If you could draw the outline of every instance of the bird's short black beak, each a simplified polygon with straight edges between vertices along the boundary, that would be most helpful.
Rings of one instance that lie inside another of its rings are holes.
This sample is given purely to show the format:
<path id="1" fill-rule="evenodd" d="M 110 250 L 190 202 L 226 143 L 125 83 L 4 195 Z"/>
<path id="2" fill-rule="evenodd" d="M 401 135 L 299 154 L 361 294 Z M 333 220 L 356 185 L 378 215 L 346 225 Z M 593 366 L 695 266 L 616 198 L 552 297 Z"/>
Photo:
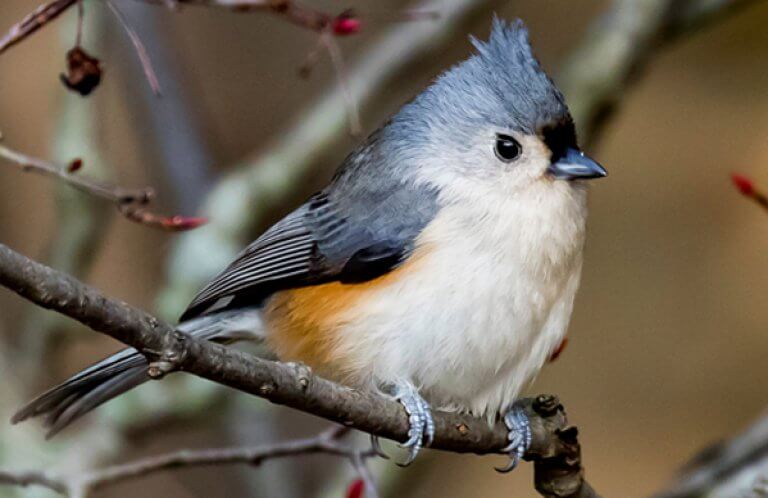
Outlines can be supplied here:
<path id="1" fill-rule="evenodd" d="M 569 180 L 581 180 L 599 178 L 607 176 L 607 172 L 602 166 L 579 150 L 569 146 L 563 156 L 549 166 L 548 171 L 551 175 L 558 179 Z"/>

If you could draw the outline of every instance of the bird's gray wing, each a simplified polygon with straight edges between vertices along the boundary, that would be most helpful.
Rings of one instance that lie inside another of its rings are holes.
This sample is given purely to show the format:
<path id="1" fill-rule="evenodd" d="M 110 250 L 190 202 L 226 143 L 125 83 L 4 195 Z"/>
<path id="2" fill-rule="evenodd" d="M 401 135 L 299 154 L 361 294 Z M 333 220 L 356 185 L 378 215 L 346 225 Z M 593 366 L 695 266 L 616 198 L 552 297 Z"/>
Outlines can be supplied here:
<path id="1" fill-rule="evenodd" d="M 257 305 L 275 291 L 333 281 L 360 282 L 380 276 L 405 261 L 413 249 L 416 237 L 434 216 L 436 209 L 436 196 L 431 192 L 419 190 L 415 187 L 400 186 L 385 193 L 354 189 L 356 194 L 346 192 L 343 185 L 329 193 L 321 192 L 276 224 L 250 245 L 224 270 L 200 291 L 181 317 L 182 322 L 210 311 Z"/>

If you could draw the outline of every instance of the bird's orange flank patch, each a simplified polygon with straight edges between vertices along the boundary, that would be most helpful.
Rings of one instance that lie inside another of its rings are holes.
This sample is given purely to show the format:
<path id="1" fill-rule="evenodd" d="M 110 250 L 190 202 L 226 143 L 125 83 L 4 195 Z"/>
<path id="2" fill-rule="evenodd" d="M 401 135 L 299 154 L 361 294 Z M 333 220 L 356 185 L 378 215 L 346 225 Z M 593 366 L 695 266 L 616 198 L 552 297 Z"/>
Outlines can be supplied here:
<path id="1" fill-rule="evenodd" d="M 324 376 L 337 380 L 341 380 L 355 374 L 350 359 L 345 357 L 340 344 L 345 325 L 365 318 L 367 307 L 365 303 L 383 289 L 396 283 L 412 272 L 422 258 L 425 249 L 417 249 L 406 262 L 393 271 L 369 281 L 360 283 L 345 283 L 335 282 L 281 291 L 269 298 L 263 310 L 270 344 L 281 360 L 302 362 Z"/>

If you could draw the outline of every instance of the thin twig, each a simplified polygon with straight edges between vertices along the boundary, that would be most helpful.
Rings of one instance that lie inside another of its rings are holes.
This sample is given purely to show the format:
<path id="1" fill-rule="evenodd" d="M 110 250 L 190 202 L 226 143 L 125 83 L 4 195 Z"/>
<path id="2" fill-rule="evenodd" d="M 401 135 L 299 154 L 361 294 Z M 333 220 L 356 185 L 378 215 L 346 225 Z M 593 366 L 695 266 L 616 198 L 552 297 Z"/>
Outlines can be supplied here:
<path id="1" fill-rule="evenodd" d="M 77 189 L 117 204 L 130 203 L 148 203 L 154 196 L 154 192 L 151 188 L 135 189 L 128 189 L 89 179 L 75 172 L 70 173 L 70 169 L 80 169 L 70 166 L 81 163 L 77 159 L 66 165 L 56 164 L 18 152 L 0 144 L 0 156 L 9 162 L 17 165 L 24 171 L 57 178 Z"/>
<path id="2" fill-rule="evenodd" d="M 337 76 L 338 80 L 344 100 L 345 108 L 348 114 L 349 128 L 350 135 L 354 137 L 359 136 L 362 132 L 362 126 L 357 102 L 349 85 L 349 75 L 340 49 L 334 38 L 332 30 L 329 28 L 320 33 L 316 45 L 308 54 L 305 60 L 301 65 L 299 69 L 299 75 L 304 78 L 308 78 L 311 74 L 319 59 L 321 52 L 324 50 L 328 53 Z"/>
<path id="3" fill-rule="evenodd" d="M 83 161 L 76 159 L 64 166 L 23 154 L 0 144 L 0 158 L 6 159 L 10 164 L 15 164 L 23 171 L 56 178 L 77 189 L 115 204 L 119 212 L 127 218 L 138 223 L 169 231 L 190 230 L 203 224 L 207 221 L 202 218 L 198 218 L 175 216 L 169 217 L 161 216 L 151 213 L 146 207 L 154 197 L 154 192 L 151 188 L 135 189 L 128 189 L 84 177 L 78 173 Z"/>
<path id="4" fill-rule="evenodd" d="M 38 486 L 46 488 L 61 494 L 67 495 L 69 491 L 67 484 L 59 478 L 50 475 L 46 472 L 40 471 L 13 471 L 0 469 L 0 484 L 5 485 L 13 485 L 23 487 L 34 486 Z"/>
<path id="5" fill-rule="evenodd" d="M 341 51 L 333 36 L 332 31 L 327 29 L 320 33 L 320 43 L 325 47 L 328 52 L 338 77 L 338 81 L 345 99 L 348 115 L 351 135 L 356 136 L 362 134 L 362 127 L 357 102 L 352 93 L 349 83 L 349 78 Z"/>
<path id="6" fill-rule="evenodd" d="M 47 25 L 79 1 L 77 0 L 55 0 L 40 6 L 11 28 L 7 34 L 0 39 L 0 55 L 9 48 L 19 43 L 41 28 Z"/>
<path id="7" fill-rule="evenodd" d="M 568 58 L 562 69 L 558 80 L 579 130 L 581 144 L 588 148 L 595 144 L 610 118 L 618 108 L 619 100 L 639 78 L 653 60 L 652 55 L 683 37 L 694 33 L 707 26 L 715 19 L 722 19 L 757 2 L 757 0 L 613 0 L 613 7 L 595 21 L 584 39 Z"/>
<path id="8" fill-rule="evenodd" d="M 148 53 L 145 46 L 135 30 L 131 27 L 123 13 L 117 7 L 111 0 L 104 0 L 126 32 L 130 39 L 135 49 L 147 80 L 154 94 L 158 97 L 162 96 L 162 90 L 157 76 Z"/>
<path id="9" fill-rule="evenodd" d="M 741 194 L 750 199 L 765 210 L 768 211 L 768 195 L 762 190 L 756 187 L 752 179 L 740 174 L 735 173 L 730 176 L 734 185 L 738 189 Z"/>
<path id="10" fill-rule="evenodd" d="M 77 15 L 78 13 L 77 21 L 76 36 L 75 47 L 81 47 L 82 43 L 83 35 L 83 30 L 85 10 L 83 0 L 78 0 L 77 5 Z"/>
<path id="11" fill-rule="evenodd" d="M 292 0 L 176 0 L 176 5 L 193 5 L 226 9 L 238 12 L 265 11 L 278 15 L 293 24 L 314 31 L 320 32 L 330 25 L 337 16 L 323 11 L 302 5 Z M 151 3 L 165 3 L 160 0 L 142 0 Z"/>
<path id="12" fill-rule="evenodd" d="M 331 26 L 340 16 L 335 15 L 299 4 L 292 0 L 176 0 L 172 2 L 165 0 L 136 0 L 152 4 L 161 5 L 174 9 L 178 5 L 194 5 L 229 9 L 237 12 L 266 11 L 275 14 L 293 24 L 319 33 Z M 5 36 L 0 39 L 0 54 L 12 46 L 22 41 L 41 28 L 47 25 L 71 7 L 77 4 L 80 0 L 54 0 L 40 6 L 21 21 L 13 26 Z"/>
<path id="13" fill-rule="evenodd" d="M 66 496 L 74 497 L 127 480 L 145 477 L 160 471 L 201 466 L 233 464 L 244 464 L 256 466 L 273 459 L 305 455 L 320 454 L 345 458 L 357 469 L 363 479 L 367 479 L 372 484 L 372 478 L 367 470 L 365 461 L 377 455 L 371 449 L 360 450 L 339 441 L 348 431 L 345 427 L 335 426 L 312 437 L 253 447 L 236 447 L 195 450 L 181 450 L 139 459 L 128 463 L 115 465 L 79 474 L 55 476 L 46 472 L 0 470 L 0 484 L 23 486 L 36 485 L 50 489 Z M 365 496 L 375 498 L 375 487 L 371 487 L 371 494 Z"/>
<path id="14" fill-rule="evenodd" d="M 684 467 L 673 483 L 660 493 L 654 495 L 654 498 L 697 498 L 709 496 L 750 497 L 756 498 L 766 496 L 765 494 L 759 494 L 756 488 L 765 487 L 768 467 L 768 413 L 764 413 L 761 417 L 740 434 L 727 441 L 720 441 L 703 450 Z"/>
<path id="15" fill-rule="evenodd" d="M 334 36 L 343 36 L 355 33 L 359 30 L 360 22 L 348 9 L 335 15 L 303 5 L 291 0 L 134 0 L 175 9 L 180 5 L 193 5 L 223 8 L 240 12 L 261 10 L 273 13 L 293 24 L 319 33 L 321 44 L 327 49 L 341 86 L 349 119 L 350 132 L 354 136 L 360 134 L 362 129 L 357 104 L 351 90 L 349 80 L 341 52 L 334 40 Z M 0 54 L 51 22 L 72 6 L 77 4 L 79 19 L 75 46 L 80 47 L 82 32 L 83 7 L 82 0 L 54 0 L 40 7 L 11 28 L 9 32 L 0 41 Z M 107 4 L 127 32 L 130 39 L 138 55 L 146 77 L 155 95 L 161 95 L 161 88 L 147 51 L 135 30 L 130 27 L 125 18 L 112 2 L 106 0 Z M 402 17 L 408 20 L 435 19 L 437 11 L 406 12 Z M 302 73 L 308 73 L 309 64 L 305 64 L 302 69 Z M 317 56 L 310 55 L 309 62 Z"/>
<path id="16" fill-rule="evenodd" d="M 375 449 L 373 454 L 369 451 L 367 452 L 355 452 L 351 459 L 350 458 L 353 467 L 364 484 L 365 493 L 364 494 L 365 498 L 378 498 L 378 490 L 374 479 L 367 465 L 366 460 L 372 456 L 379 454 Z"/>

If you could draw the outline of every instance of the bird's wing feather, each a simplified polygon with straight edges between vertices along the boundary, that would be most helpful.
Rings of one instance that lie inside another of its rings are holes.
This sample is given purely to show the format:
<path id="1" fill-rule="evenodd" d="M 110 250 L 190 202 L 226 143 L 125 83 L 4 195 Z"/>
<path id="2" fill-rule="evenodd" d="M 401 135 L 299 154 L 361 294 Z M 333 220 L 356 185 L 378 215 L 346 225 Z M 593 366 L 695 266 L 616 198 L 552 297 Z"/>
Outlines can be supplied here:
<path id="1" fill-rule="evenodd" d="M 266 297 L 277 290 L 316 284 L 336 280 L 346 282 L 361 282 L 384 274 L 404 261 L 412 250 L 416 237 L 433 216 L 434 196 L 409 192 L 401 189 L 388 196 L 366 196 L 351 203 L 349 195 L 342 195 L 340 201 L 333 200 L 328 194 L 320 193 L 276 224 L 250 245 L 223 271 L 202 289 L 193 300 L 181 318 L 187 320 L 210 311 L 258 304 Z M 412 206 L 414 199 L 422 204 L 421 210 Z"/>

